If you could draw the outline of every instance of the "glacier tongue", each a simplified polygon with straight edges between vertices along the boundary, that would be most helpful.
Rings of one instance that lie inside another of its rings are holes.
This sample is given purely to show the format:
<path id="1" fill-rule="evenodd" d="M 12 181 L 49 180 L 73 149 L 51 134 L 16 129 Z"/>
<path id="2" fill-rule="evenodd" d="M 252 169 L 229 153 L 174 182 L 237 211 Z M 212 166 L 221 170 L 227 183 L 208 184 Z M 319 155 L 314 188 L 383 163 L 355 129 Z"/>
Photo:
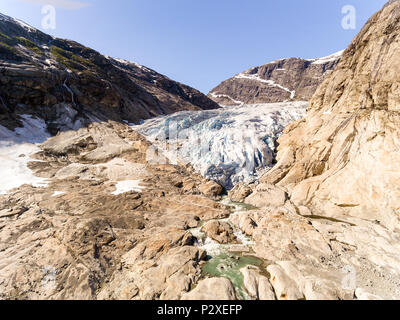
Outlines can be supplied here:
<path id="1" fill-rule="evenodd" d="M 239 182 L 252 182 L 257 179 L 260 173 L 272 167 L 275 159 L 275 145 L 277 139 L 287 125 L 305 116 L 308 102 L 285 102 L 281 103 L 262 104 L 227 107 L 218 110 L 198 111 L 185 111 L 145 121 L 142 125 L 131 126 L 147 138 L 154 146 L 158 150 L 173 163 L 191 163 L 198 172 L 204 176 L 218 182 L 229 189 Z"/>

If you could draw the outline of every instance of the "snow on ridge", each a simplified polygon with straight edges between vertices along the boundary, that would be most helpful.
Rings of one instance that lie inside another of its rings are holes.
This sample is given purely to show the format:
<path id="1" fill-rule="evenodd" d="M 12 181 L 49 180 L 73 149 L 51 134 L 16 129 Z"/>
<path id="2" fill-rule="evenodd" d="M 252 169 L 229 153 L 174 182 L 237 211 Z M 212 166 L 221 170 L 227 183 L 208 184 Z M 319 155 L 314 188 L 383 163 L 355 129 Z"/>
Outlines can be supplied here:
<path id="1" fill-rule="evenodd" d="M 231 188 L 236 184 L 243 181 L 249 183 L 255 181 L 262 173 L 271 168 L 275 158 L 275 146 L 276 140 L 288 124 L 305 116 L 308 102 L 287 102 L 278 103 L 247 105 L 226 107 L 222 109 L 199 111 L 185 111 L 145 121 L 142 125 L 132 126 L 132 128 L 144 136 L 173 163 L 191 163 L 198 173 L 218 182 L 227 188 Z"/>
<path id="2" fill-rule="evenodd" d="M 144 71 L 150 72 L 154 73 L 154 71 L 136 62 L 127 60 L 125 59 L 118 58 L 114 58 L 109 56 L 105 56 L 108 60 L 115 61 L 123 65 L 127 66 L 134 65 L 139 68 L 143 70 Z"/>
<path id="3" fill-rule="evenodd" d="M 25 29 L 29 32 L 33 32 L 37 31 L 37 29 L 27 24 L 21 20 L 17 19 L 15 19 L 15 22 Z"/>
<path id="4" fill-rule="evenodd" d="M 37 31 L 37 29 L 29 25 L 21 20 L 13 18 L 9 16 L 5 15 L 1 13 L 0 14 L 0 20 L 4 20 L 10 22 L 15 23 L 27 30 L 29 32 L 33 32 Z"/>
<path id="5" fill-rule="evenodd" d="M 331 55 L 324 57 L 312 59 L 311 59 L 306 60 L 312 62 L 312 64 L 322 64 L 335 61 L 336 60 L 342 56 L 344 52 L 344 50 L 339 51 Z"/>
<path id="6" fill-rule="evenodd" d="M 51 136 L 46 130 L 46 123 L 41 119 L 35 119 L 28 115 L 21 116 L 24 127 L 20 128 L 16 128 L 14 132 L 0 125 L 0 159 L 1 163 L 0 170 L 0 194 L 7 194 L 9 190 L 16 188 L 24 184 L 30 184 L 36 187 L 43 186 L 47 184 L 45 179 L 34 176 L 31 171 L 27 166 L 28 162 L 33 161 L 37 161 L 30 158 L 30 156 L 40 151 L 39 145 Z"/>
<path id="7" fill-rule="evenodd" d="M 236 104 L 243 105 L 244 105 L 244 102 L 237 100 L 236 100 L 230 96 L 225 94 L 220 94 L 212 92 L 210 92 L 210 95 L 214 98 L 225 98 L 229 99 Z"/>
<path id="8" fill-rule="evenodd" d="M 266 80 L 261 78 L 256 74 L 249 74 L 241 73 L 237 75 L 233 78 L 239 79 L 243 79 L 252 80 L 268 84 L 268 85 L 279 88 L 285 91 L 290 93 L 290 99 L 293 100 L 295 96 L 295 92 L 293 89 L 293 91 L 287 88 L 286 88 L 272 80 Z"/>

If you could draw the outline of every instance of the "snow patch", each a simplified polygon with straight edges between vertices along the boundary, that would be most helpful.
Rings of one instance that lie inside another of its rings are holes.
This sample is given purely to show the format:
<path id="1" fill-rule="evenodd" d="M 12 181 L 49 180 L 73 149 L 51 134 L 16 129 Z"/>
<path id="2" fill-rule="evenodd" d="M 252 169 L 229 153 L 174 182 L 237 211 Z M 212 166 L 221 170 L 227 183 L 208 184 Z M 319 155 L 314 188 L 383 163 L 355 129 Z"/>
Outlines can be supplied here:
<path id="1" fill-rule="evenodd" d="M 236 104 L 243 105 L 244 105 L 244 102 L 240 101 L 234 99 L 228 95 L 224 94 L 219 94 L 211 92 L 210 95 L 214 98 L 226 98 L 230 100 Z"/>
<path id="2" fill-rule="evenodd" d="M 314 59 L 311 59 L 307 60 L 312 62 L 312 64 L 324 64 L 330 62 L 332 62 L 336 60 L 342 56 L 344 52 L 344 50 L 340 51 L 328 56 Z"/>
<path id="3" fill-rule="evenodd" d="M 139 185 L 141 181 L 142 180 L 127 180 L 125 181 L 121 181 L 117 183 L 116 187 L 116 191 L 111 194 L 115 195 L 118 195 L 132 191 L 138 192 L 142 192 L 143 189 L 145 189 L 145 187 Z"/>
<path id="4" fill-rule="evenodd" d="M 66 192 L 59 191 L 55 191 L 52 196 L 53 197 L 55 197 L 66 194 Z"/>
<path id="5" fill-rule="evenodd" d="M 268 84 L 268 85 L 279 88 L 285 91 L 290 93 L 290 99 L 293 100 L 295 96 L 295 91 L 289 90 L 291 89 L 286 88 L 272 80 L 266 80 L 259 77 L 259 75 L 255 74 L 248 74 L 242 73 L 237 75 L 233 78 L 240 79 L 244 79 L 256 81 Z"/>
<path id="6" fill-rule="evenodd" d="M 31 170 L 27 166 L 29 161 L 38 161 L 29 157 L 40 151 L 39 145 L 49 138 L 50 134 L 46 130 L 46 123 L 41 119 L 36 119 L 28 115 L 21 116 L 23 124 L 23 128 L 16 128 L 14 132 L 0 125 L 0 163 L 1 161 L 0 174 L 1 178 L 0 183 L 0 194 L 7 194 L 9 190 L 19 187 L 25 184 L 30 184 L 36 187 L 47 186 L 46 179 L 40 178 L 33 175 Z"/>
<path id="7" fill-rule="evenodd" d="M 128 67 L 132 65 L 133 65 L 142 70 L 146 72 L 155 73 L 154 71 L 136 62 L 123 59 L 110 57 L 111 56 L 105 56 L 106 58 L 112 62 L 115 61 L 123 65 Z"/>

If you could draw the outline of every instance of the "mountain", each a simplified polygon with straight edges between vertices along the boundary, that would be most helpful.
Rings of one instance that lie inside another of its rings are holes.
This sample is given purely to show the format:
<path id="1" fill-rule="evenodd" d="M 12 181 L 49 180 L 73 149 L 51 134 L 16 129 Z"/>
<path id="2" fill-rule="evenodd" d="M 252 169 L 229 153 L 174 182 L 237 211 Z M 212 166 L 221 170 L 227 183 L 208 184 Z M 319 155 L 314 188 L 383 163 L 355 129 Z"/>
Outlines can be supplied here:
<path id="1" fill-rule="evenodd" d="M 321 58 L 308 60 L 304 59 L 296 58 L 283 59 L 271 62 L 262 66 L 252 68 L 233 77 L 223 82 L 218 86 L 210 91 L 209 97 L 221 105 L 257 104 L 290 101 L 294 100 L 301 101 L 309 101 L 317 88 L 331 71 L 335 68 L 339 61 L 342 53 L 342 51 L 329 56 Z"/>
<path id="2" fill-rule="evenodd" d="M 276 104 L 252 104 L 196 112 L 191 110 L 150 119 L 139 125 L 132 124 L 130 119 L 108 110 L 111 106 L 98 97 L 105 97 L 103 92 L 92 93 L 91 81 L 84 86 L 78 79 L 80 72 L 92 74 L 96 68 L 91 66 L 82 71 L 64 71 L 74 79 L 64 78 L 60 89 L 69 100 L 54 108 L 43 107 L 40 98 L 48 92 L 57 97 L 52 86 L 42 89 L 52 78 L 44 78 L 41 70 L 34 78 L 31 70 L 15 62 L 20 67 L 8 67 L 7 72 L 20 72 L 17 78 L 1 78 L 2 83 L 14 91 L 1 93 L 7 96 L 0 130 L 0 299 L 95 299 L 156 300 L 192 299 L 314 300 L 372 300 L 400 298 L 399 162 L 400 3 L 392 0 L 370 20 L 345 51 L 341 60 L 316 91 L 305 114 L 306 102 L 292 101 Z M 250 184 L 239 183 L 225 196 L 221 185 L 204 177 L 194 169 L 234 179 L 252 174 L 256 163 L 263 163 L 268 171 Z M 21 52 L 28 50 L 9 42 L 8 55 L 12 59 L 24 58 Z M 130 63 L 102 57 L 111 63 L 110 74 L 114 76 L 114 68 L 134 68 Z M 132 93 L 113 77 L 114 90 L 107 96 Z M 89 63 L 73 56 L 72 61 L 63 61 L 73 69 Z M 187 156 L 187 161 L 167 161 L 179 153 Z M 277 144 L 275 140 L 286 124 L 304 116 L 286 127 Z M 81 96 L 90 98 L 86 103 L 76 102 Z M 40 61 L 30 50 L 27 56 Z M 12 109 L 7 105 L 20 100 Z"/>
<path id="3" fill-rule="evenodd" d="M 150 69 L 135 63 L 105 56 L 76 42 L 52 37 L 13 18 L 0 14 L 0 79 L 1 83 L 0 92 L 1 101 L 0 108 L 0 123 L 11 129 L 22 124 L 17 114 L 28 113 L 33 114 L 45 120 L 50 131 L 54 133 L 60 130 L 73 129 L 94 121 L 110 120 L 136 122 L 156 116 L 183 110 L 197 110 L 218 108 L 217 104 L 195 89 L 174 81 Z"/>

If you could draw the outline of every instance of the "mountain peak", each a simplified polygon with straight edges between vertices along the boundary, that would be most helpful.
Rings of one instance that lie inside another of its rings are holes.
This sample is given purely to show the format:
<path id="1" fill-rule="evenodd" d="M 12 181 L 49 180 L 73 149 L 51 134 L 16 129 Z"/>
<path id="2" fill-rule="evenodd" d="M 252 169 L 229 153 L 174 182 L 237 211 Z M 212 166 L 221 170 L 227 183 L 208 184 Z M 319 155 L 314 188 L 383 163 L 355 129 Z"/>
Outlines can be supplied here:
<path id="1" fill-rule="evenodd" d="M 209 93 L 209 97 L 221 105 L 233 105 L 250 104 L 282 102 L 295 100 L 300 101 L 308 101 L 325 78 L 329 71 L 333 70 L 336 66 L 340 59 L 343 51 L 341 51 L 326 57 L 314 59 L 288 58 L 273 61 L 265 65 L 251 68 L 223 82 Z"/>

